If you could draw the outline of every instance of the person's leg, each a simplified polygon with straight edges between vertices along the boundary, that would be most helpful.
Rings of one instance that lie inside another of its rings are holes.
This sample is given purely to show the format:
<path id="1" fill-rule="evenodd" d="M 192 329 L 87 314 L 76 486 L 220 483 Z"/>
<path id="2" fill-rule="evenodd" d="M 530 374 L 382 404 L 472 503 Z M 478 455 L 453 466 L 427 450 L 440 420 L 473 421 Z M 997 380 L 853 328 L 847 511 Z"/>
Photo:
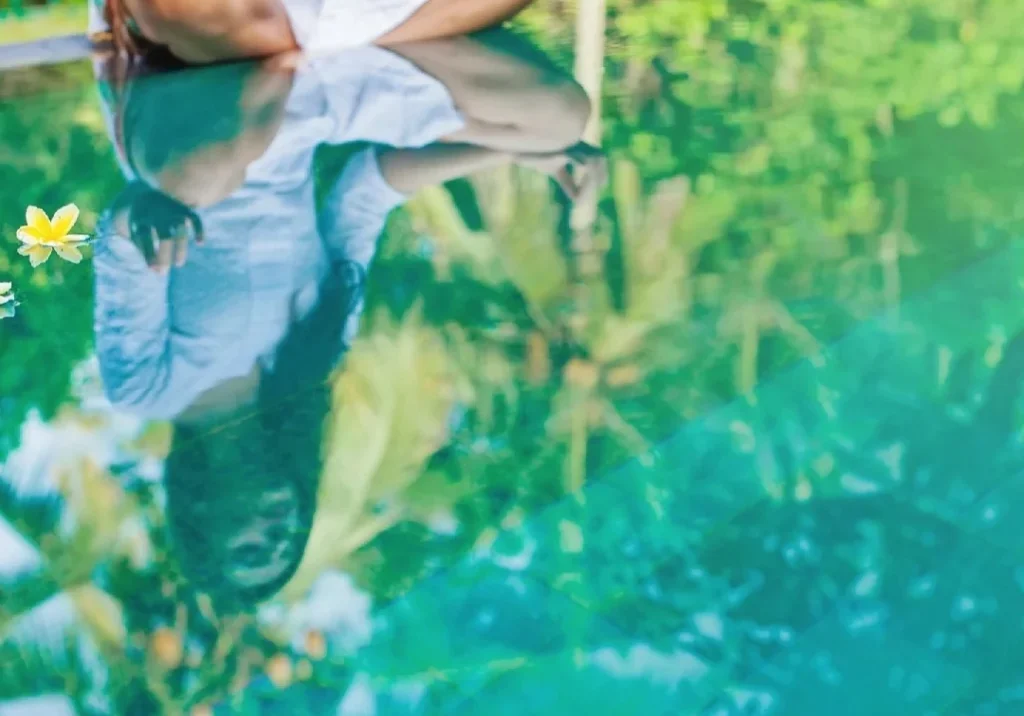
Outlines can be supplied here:
<path id="1" fill-rule="evenodd" d="M 514 153 L 537 153 L 561 151 L 579 141 L 591 110 L 590 101 L 580 86 L 550 63 L 525 59 L 500 48 L 498 43 L 482 42 L 480 38 L 465 37 L 454 39 L 403 44 L 390 48 L 445 85 L 465 121 L 464 127 L 444 141 L 466 143 Z"/>

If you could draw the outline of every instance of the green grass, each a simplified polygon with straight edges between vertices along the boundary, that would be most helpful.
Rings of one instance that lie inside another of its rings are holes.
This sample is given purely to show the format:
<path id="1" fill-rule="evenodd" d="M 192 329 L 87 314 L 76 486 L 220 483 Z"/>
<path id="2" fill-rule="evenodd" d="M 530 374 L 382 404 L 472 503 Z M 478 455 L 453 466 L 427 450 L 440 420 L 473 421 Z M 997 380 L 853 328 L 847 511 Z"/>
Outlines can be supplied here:
<path id="1" fill-rule="evenodd" d="M 62 5 L 44 9 L 33 10 L 20 17 L 9 14 L 0 14 L 0 45 L 31 41 L 87 31 L 88 15 L 87 6 L 83 5 Z"/>

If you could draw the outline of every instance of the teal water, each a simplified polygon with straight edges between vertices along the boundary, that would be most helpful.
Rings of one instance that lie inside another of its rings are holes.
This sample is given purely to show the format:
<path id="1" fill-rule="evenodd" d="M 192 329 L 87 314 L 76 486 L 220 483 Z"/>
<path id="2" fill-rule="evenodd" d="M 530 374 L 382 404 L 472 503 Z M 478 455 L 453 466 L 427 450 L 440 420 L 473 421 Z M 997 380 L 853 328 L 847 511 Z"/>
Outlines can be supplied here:
<path id="1" fill-rule="evenodd" d="M 721 8 L 663 3 L 611 7 L 598 123 L 572 77 L 572 22 L 556 12 L 529 15 L 517 33 L 320 58 L 302 65 L 255 64 L 129 74 L 88 61 L 0 75 L 0 282 L 12 283 L 0 328 L 0 713 L 144 713 L 431 714 L 1019 714 L 1024 708 L 1018 649 L 1024 588 L 1017 523 L 1024 329 L 1019 173 L 1023 70 L 1012 3 L 959 8 L 824 3 Z M 36 267 L 18 249 L 48 238 L 17 231 L 30 204 L 51 213 L 71 201 L 80 209 L 81 263 L 63 244 Z"/>

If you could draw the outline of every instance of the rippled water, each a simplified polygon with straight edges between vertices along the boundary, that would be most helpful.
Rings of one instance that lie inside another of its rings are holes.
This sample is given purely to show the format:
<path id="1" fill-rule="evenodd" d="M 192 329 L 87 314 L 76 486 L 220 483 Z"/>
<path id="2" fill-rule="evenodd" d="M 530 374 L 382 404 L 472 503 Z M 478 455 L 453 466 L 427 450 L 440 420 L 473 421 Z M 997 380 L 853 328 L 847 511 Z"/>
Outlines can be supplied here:
<path id="1" fill-rule="evenodd" d="M 271 62 L 124 77 L 121 68 L 85 61 L 0 75 L 0 283 L 12 283 L 0 325 L 0 710 L 37 705 L 41 713 L 338 713 L 353 714 L 1015 714 L 1024 708 L 1018 648 L 1024 627 L 1017 485 L 1022 472 L 1020 382 L 1024 378 L 1024 253 L 1018 240 L 1024 55 L 1015 31 L 1024 10 L 1007 1 L 957 7 L 922 2 L 611 5 L 603 75 L 583 57 L 575 69 L 591 93 L 601 80 L 600 114 L 588 117 L 585 91 L 573 79 L 574 24 L 544 6 L 509 33 L 396 50 L 361 50 L 307 60 L 294 70 Z M 72 264 L 60 235 L 15 237 L 27 206 L 80 208 L 83 262 Z M 49 242 L 55 251 L 36 267 L 17 248 Z"/>

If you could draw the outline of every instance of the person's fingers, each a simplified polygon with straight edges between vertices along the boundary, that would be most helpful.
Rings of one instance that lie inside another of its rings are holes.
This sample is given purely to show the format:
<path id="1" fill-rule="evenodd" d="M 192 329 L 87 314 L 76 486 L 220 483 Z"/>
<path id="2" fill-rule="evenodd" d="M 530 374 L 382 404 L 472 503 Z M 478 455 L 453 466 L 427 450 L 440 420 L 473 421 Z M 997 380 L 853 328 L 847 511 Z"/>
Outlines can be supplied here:
<path id="1" fill-rule="evenodd" d="M 161 237 L 159 229 L 155 226 L 150 226 L 149 231 L 149 241 L 147 242 L 149 246 L 150 256 L 149 264 L 152 269 L 158 271 L 162 271 L 160 264 L 159 248 L 161 245 Z"/>
<path id="2" fill-rule="evenodd" d="M 202 222 L 194 212 L 192 212 L 188 215 L 186 220 L 191 230 L 193 238 L 197 245 L 203 245 L 205 238 Z"/>
<path id="3" fill-rule="evenodd" d="M 574 161 L 572 168 L 572 173 L 577 185 L 580 198 L 587 195 L 599 193 L 607 181 L 607 163 L 603 154 L 596 152 L 578 161 Z"/>
<path id="4" fill-rule="evenodd" d="M 175 267 L 180 267 L 185 264 L 187 257 L 189 239 L 187 235 L 182 235 L 175 239 L 173 243 L 174 247 L 174 251 L 173 258 Z"/>
<path id="5" fill-rule="evenodd" d="M 164 241 L 160 241 L 157 249 L 156 266 L 157 270 L 162 273 L 168 272 L 172 264 L 174 253 L 174 242 L 169 240 Z"/>
<path id="6" fill-rule="evenodd" d="M 604 156 L 599 153 L 594 153 L 574 151 L 568 151 L 567 156 L 574 173 L 579 174 L 586 172 L 589 173 L 600 170 L 604 164 Z"/>
<path id="7" fill-rule="evenodd" d="M 132 241 L 142 254 L 145 261 L 148 266 L 153 266 L 155 259 L 155 243 L 149 227 L 138 223 L 133 223 L 131 227 Z"/>
<path id="8" fill-rule="evenodd" d="M 579 188 L 576 183 L 567 166 L 563 166 L 550 175 L 560 187 L 569 199 L 575 201 L 579 192 Z"/>
<path id="9" fill-rule="evenodd" d="M 592 203 L 597 203 L 601 191 L 605 182 L 605 178 L 603 173 L 599 171 L 586 171 L 580 176 L 577 201 L 585 204 Z"/>

